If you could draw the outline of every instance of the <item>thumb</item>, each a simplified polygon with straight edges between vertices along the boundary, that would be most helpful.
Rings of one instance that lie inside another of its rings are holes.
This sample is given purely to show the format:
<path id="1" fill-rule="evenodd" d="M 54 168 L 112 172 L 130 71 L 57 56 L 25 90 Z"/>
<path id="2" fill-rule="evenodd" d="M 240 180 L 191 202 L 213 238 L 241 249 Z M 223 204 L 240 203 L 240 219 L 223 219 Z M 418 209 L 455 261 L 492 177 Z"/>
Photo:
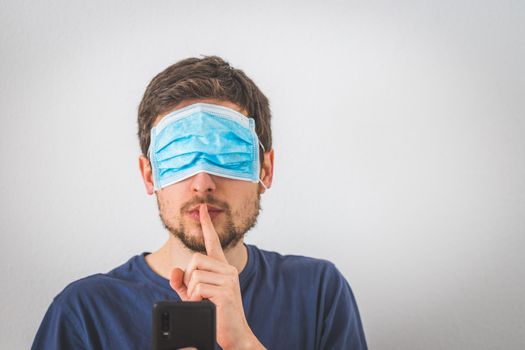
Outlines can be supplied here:
<path id="1" fill-rule="evenodd" d="M 184 272 L 181 268 L 175 267 L 171 272 L 170 285 L 177 293 L 181 299 L 181 300 L 185 301 L 188 299 L 187 292 L 187 288 L 183 281 Z"/>

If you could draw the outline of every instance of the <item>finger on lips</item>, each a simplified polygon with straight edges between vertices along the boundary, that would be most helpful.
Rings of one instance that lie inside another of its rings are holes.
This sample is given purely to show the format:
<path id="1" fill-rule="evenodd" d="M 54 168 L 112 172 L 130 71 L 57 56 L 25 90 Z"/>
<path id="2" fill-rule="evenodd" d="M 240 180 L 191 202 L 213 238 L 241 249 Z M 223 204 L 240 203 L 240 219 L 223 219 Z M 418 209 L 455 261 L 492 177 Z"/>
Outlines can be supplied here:
<path id="1" fill-rule="evenodd" d="M 217 233 L 214 227 L 208 212 L 206 204 L 201 204 L 199 212 L 200 216 L 200 221 L 203 233 L 204 242 L 206 247 L 207 255 L 220 261 L 227 262 Z"/>
<path id="2" fill-rule="evenodd" d="M 207 256 L 200 253 L 194 253 L 185 271 L 179 268 L 174 268 L 171 275 L 170 284 L 183 300 L 199 301 L 205 298 L 210 298 L 219 293 L 221 286 L 227 283 L 228 276 L 237 277 L 238 273 L 237 269 L 229 264 L 223 252 L 219 237 L 214 227 L 208 212 L 206 204 L 201 204 L 199 208 L 200 219 Z"/>

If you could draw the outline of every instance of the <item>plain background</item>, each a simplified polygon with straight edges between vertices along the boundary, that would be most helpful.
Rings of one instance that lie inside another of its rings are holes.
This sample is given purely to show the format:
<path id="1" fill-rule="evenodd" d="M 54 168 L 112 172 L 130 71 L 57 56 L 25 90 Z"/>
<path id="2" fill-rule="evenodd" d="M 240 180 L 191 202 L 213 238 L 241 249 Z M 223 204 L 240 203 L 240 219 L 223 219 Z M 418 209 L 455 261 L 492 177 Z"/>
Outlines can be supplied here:
<path id="1" fill-rule="evenodd" d="M 0 6 L 1 171 L 0 178 L 1 285 L 0 340 L 1 349 L 27 349 L 53 297 L 72 281 L 97 272 L 107 272 L 136 254 L 157 249 L 168 236 L 160 224 L 154 197 L 146 196 L 137 167 L 136 110 L 149 79 L 167 66 L 189 56 L 218 54 L 250 75 L 271 100 L 276 157 L 274 186 L 264 197 L 258 226 L 248 234 L 247 242 L 269 250 L 325 258 L 334 262 L 348 279 L 356 295 L 370 349 L 525 349 L 525 65 L 525 1 L 512 1 L 108 1 L 1 1 Z"/>

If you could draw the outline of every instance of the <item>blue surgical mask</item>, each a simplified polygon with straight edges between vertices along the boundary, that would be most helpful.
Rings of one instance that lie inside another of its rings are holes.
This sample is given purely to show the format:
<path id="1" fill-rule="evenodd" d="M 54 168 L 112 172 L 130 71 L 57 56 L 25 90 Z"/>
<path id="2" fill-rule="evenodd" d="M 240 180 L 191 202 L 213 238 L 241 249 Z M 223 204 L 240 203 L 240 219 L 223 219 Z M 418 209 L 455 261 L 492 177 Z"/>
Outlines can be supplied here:
<path id="1" fill-rule="evenodd" d="M 196 103 L 168 114 L 151 130 L 151 141 L 149 151 L 149 156 L 152 166 L 155 191 L 188 178 L 198 173 L 203 172 L 223 177 L 254 182 L 259 182 L 260 163 L 259 158 L 259 142 L 255 129 L 255 121 L 229 108 L 212 104 Z"/>

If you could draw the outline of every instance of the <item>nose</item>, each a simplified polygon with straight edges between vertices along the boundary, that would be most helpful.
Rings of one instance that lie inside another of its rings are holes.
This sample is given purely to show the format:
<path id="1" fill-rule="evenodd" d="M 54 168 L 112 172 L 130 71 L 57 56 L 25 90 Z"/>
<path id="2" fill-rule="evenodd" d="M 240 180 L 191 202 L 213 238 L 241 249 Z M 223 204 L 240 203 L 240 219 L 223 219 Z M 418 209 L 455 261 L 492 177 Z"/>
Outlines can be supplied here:
<path id="1" fill-rule="evenodd" d="M 191 178 L 191 188 L 194 193 L 199 194 L 208 194 L 214 192 L 216 187 L 215 183 L 211 175 L 204 172 L 202 172 L 195 175 Z"/>

